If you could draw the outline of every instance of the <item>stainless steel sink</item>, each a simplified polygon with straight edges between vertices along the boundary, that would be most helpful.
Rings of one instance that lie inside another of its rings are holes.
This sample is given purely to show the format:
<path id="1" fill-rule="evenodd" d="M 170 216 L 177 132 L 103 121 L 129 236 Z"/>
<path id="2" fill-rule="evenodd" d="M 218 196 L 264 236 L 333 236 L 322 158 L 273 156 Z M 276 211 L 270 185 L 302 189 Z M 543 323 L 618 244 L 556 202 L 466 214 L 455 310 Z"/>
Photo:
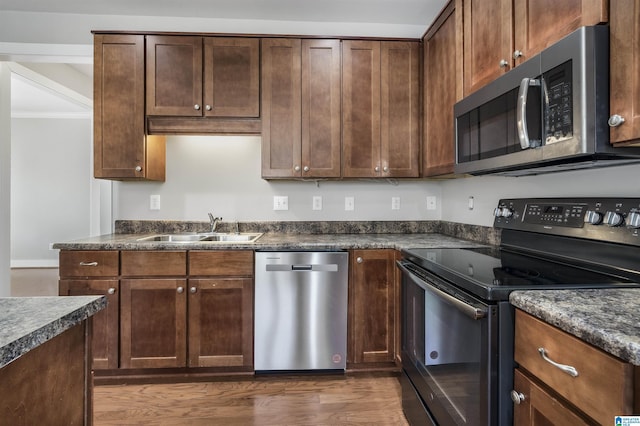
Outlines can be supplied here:
<path id="1" fill-rule="evenodd" d="M 201 233 L 199 234 L 162 234 L 143 237 L 136 240 L 140 242 L 165 242 L 180 243 L 203 242 L 218 242 L 222 243 L 227 242 L 245 242 L 250 243 L 255 242 L 258 238 L 262 236 L 262 233 Z"/>

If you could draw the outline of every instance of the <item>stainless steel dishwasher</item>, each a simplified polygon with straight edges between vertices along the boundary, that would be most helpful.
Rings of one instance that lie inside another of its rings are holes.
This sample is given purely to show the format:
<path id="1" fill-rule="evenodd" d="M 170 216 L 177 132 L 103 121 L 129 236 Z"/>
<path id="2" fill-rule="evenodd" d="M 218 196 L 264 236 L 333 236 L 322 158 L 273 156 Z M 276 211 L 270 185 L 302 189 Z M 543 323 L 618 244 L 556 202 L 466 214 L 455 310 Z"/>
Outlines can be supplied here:
<path id="1" fill-rule="evenodd" d="M 257 372 L 313 370 L 342 370 L 346 369 L 348 252 L 259 252 L 255 254 L 254 368 Z"/>

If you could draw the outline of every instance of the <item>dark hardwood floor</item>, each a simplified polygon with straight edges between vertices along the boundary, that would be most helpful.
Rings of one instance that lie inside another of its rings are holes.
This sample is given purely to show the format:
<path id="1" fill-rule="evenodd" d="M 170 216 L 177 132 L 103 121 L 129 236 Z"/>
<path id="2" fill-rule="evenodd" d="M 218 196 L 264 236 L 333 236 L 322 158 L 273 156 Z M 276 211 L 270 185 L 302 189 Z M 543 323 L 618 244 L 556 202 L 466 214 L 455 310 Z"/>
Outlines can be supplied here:
<path id="1" fill-rule="evenodd" d="M 351 376 L 307 376 L 289 377 L 269 376 L 246 380 L 163 384 L 117 385 L 101 385 L 94 388 L 94 426 L 121 425 L 380 425 L 407 425 L 401 409 L 400 385 L 397 378 L 384 375 L 355 375 Z"/>

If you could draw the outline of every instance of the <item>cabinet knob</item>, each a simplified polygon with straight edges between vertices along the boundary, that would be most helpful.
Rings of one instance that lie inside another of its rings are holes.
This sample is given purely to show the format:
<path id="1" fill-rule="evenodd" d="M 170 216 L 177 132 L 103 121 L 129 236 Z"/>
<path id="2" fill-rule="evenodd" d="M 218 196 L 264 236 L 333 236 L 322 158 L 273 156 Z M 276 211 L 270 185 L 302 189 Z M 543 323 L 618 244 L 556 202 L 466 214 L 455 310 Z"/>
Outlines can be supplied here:
<path id="1" fill-rule="evenodd" d="M 523 52 L 519 50 L 515 50 L 513 53 L 513 59 L 517 59 L 523 56 Z"/>
<path id="2" fill-rule="evenodd" d="M 296 165 L 295 167 L 294 165 L 294 171 L 298 172 L 299 171 L 301 170 L 300 166 Z"/>
<path id="3" fill-rule="evenodd" d="M 511 399 L 514 403 L 518 405 L 524 401 L 525 400 L 525 396 L 521 393 L 515 390 L 512 390 L 510 393 Z"/>
<path id="4" fill-rule="evenodd" d="M 375 172 L 379 172 L 380 171 L 380 167 L 378 166 L 377 165 L 374 169 Z"/>
<path id="5" fill-rule="evenodd" d="M 388 166 L 384 166 L 383 168 L 383 172 L 387 172 L 389 171 L 389 167 Z"/>
<path id="6" fill-rule="evenodd" d="M 501 59 L 499 63 L 499 67 L 502 68 L 506 68 L 509 64 L 509 62 L 507 60 L 503 59 Z"/>
<path id="7" fill-rule="evenodd" d="M 304 172 L 307 172 L 311 169 L 307 166 L 304 166 L 303 169 Z"/>
<path id="8" fill-rule="evenodd" d="M 200 110 L 200 108 L 201 108 L 199 104 L 195 104 L 194 107 L 195 110 Z"/>
<path id="9" fill-rule="evenodd" d="M 205 107 L 207 111 L 211 111 L 212 109 L 211 105 L 206 105 Z"/>
<path id="10" fill-rule="evenodd" d="M 617 114 L 613 114 L 608 120 L 608 125 L 611 127 L 617 127 L 624 123 L 625 119 L 621 116 Z"/>
<path id="11" fill-rule="evenodd" d="M 190 293 L 195 294 L 197 292 L 197 288 L 195 286 L 190 288 Z"/>
<path id="12" fill-rule="evenodd" d="M 142 171 L 142 167 L 140 166 L 136 166 L 135 169 L 136 172 L 140 172 Z"/>
<path id="13" fill-rule="evenodd" d="M 363 263 L 363 259 L 362 257 L 358 257 L 357 256 L 356 261 L 358 264 L 362 264 Z"/>
<path id="14" fill-rule="evenodd" d="M 111 295 L 115 294 L 116 291 L 115 288 L 111 287 L 113 288 L 109 288 L 107 291 L 108 294 Z"/>
<path id="15" fill-rule="evenodd" d="M 184 288 L 182 286 L 178 286 L 180 287 L 177 287 L 177 292 L 178 294 L 182 294 L 184 292 Z"/>

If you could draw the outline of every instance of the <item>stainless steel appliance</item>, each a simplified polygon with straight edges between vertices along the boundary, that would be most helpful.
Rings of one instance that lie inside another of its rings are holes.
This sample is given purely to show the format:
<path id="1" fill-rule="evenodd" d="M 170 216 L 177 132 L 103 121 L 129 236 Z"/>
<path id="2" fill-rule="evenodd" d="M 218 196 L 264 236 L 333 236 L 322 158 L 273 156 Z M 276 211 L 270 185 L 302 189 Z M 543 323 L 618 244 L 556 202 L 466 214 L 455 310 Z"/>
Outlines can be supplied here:
<path id="1" fill-rule="evenodd" d="M 513 368 L 514 310 L 508 302 L 510 292 L 520 289 L 533 290 L 577 288 L 640 287 L 640 199 L 590 199 L 517 199 L 501 200 L 495 211 L 494 227 L 502 229 L 500 247 L 473 249 L 427 249 L 419 248 L 403 250 L 403 258 L 398 264 L 402 271 L 403 303 L 402 368 L 403 409 L 411 424 L 468 425 L 512 425 L 513 408 L 510 396 L 513 384 Z"/>
<path id="2" fill-rule="evenodd" d="M 456 104 L 454 108 L 456 140 L 456 173 L 480 174 L 495 173 L 517 176 L 600 166 L 616 165 L 640 161 L 640 148 L 613 148 L 609 142 L 609 47 L 607 26 L 582 27 Z"/>
<path id="3" fill-rule="evenodd" d="M 348 275 L 348 252 L 261 252 L 255 253 L 255 284 L 254 367 L 257 372 L 312 370 L 344 370 L 346 366 Z"/>

